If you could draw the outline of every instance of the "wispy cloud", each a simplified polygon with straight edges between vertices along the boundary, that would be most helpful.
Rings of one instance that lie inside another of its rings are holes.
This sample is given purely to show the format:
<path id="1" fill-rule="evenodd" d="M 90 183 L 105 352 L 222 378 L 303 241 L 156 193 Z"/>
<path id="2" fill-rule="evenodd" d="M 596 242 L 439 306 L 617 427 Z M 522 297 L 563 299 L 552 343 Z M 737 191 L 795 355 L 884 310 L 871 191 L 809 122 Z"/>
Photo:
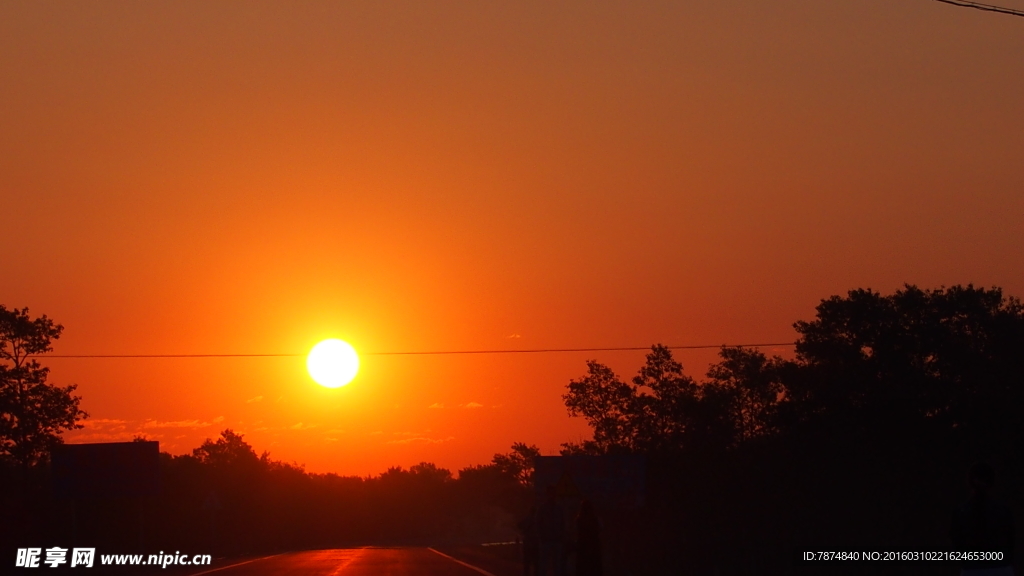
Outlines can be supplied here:
<path id="1" fill-rule="evenodd" d="M 82 423 L 86 429 L 105 429 L 109 430 L 114 429 L 124 429 L 128 421 L 116 419 L 88 419 L 82 422 Z"/>
<path id="2" fill-rule="evenodd" d="M 74 442 L 123 442 L 131 439 L 128 433 L 121 431 L 96 431 L 76 434 L 74 438 Z"/>
<path id="3" fill-rule="evenodd" d="M 452 436 L 448 436 L 450 437 L 442 438 L 414 437 L 387 441 L 386 444 L 398 444 L 402 445 L 409 444 L 437 444 L 446 442 L 456 439 Z"/>
<path id="4" fill-rule="evenodd" d="M 203 422 L 194 419 L 192 420 L 166 421 L 164 422 L 152 420 L 146 421 L 141 427 L 149 429 L 154 428 L 192 428 L 197 429 L 212 426 L 212 424 L 208 422 Z"/>
<path id="5" fill-rule="evenodd" d="M 259 402 L 263 400 L 263 397 L 264 396 L 260 395 L 246 400 L 246 403 L 252 403 Z"/>
<path id="6" fill-rule="evenodd" d="M 428 408 L 433 409 L 442 409 L 444 408 L 444 404 L 435 402 L 435 403 L 429 406 Z"/>
<path id="7" fill-rule="evenodd" d="M 465 408 L 471 409 L 482 408 L 483 406 L 484 405 L 476 402 L 470 402 L 463 405 L 461 405 Z"/>
<path id="8" fill-rule="evenodd" d="M 521 337 L 521 335 L 517 333 L 514 333 L 507 336 L 506 337 L 506 338 L 511 339 L 520 339 Z"/>

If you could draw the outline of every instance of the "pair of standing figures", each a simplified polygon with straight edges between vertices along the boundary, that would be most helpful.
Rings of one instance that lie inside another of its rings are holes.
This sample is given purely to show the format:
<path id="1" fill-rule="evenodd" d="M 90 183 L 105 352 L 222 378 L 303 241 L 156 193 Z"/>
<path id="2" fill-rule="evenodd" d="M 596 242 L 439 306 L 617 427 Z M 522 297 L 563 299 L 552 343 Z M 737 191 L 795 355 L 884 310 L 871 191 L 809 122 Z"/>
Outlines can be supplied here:
<path id="1" fill-rule="evenodd" d="M 584 500 L 574 522 L 575 534 L 572 538 L 566 529 L 565 513 L 558 501 L 554 489 L 550 487 L 546 498 L 539 507 L 534 507 L 519 526 L 523 540 L 523 558 L 524 576 L 567 576 L 568 556 L 575 554 L 575 576 L 602 576 L 601 526 L 591 502 Z"/>

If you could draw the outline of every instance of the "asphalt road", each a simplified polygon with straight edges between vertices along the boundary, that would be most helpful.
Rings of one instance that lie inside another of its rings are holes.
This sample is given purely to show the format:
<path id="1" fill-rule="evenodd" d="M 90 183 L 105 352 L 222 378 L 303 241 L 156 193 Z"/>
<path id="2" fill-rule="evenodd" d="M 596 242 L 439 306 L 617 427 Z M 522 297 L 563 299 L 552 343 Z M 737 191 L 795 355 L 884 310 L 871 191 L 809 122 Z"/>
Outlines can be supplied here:
<path id="1" fill-rule="evenodd" d="M 195 576 L 206 574 L 212 576 L 430 576 L 495 576 L 480 568 L 468 566 L 453 558 L 426 548 L 356 548 L 297 552 L 247 561 L 222 567 L 215 566 L 191 574 Z"/>

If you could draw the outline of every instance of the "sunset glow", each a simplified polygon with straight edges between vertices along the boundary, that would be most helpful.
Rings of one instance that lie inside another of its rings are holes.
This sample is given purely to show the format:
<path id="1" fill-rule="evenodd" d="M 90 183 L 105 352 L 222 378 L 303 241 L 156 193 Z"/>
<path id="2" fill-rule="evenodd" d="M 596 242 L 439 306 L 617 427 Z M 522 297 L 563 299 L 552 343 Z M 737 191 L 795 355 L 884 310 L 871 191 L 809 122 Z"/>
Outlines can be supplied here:
<path id="1" fill-rule="evenodd" d="M 64 438 L 68 443 L 122 441 L 145 435 L 172 454 L 186 454 L 229 427 L 258 449 L 316 472 L 367 475 L 428 461 L 454 470 L 484 462 L 519 440 L 550 454 L 592 432 L 567 413 L 561 395 L 595 358 L 631 379 L 645 352 L 378 356 L 367 351 L 508 350 L 794 341 L 793 322 L 810 318 L 821 299 L 861 286 L 888 293 L 909 282 L 928 287 L 973 283 L 1024 295 L 1024 136 L 1024 19 L 983 14 L 931 2 L 784 2 L 430 3 L 266 2 L 227 4 L 183 0 L 179 2 L 0 3 L 0 190 L 7 236 L 31 249 L 9 250 L 0 279 L 0 303 L 53 317 L 67 328 L 44 363 L 56 385 L 77 384 L 88 419 Z M 334 389 L 314 384 L 304 352 L 328 337 L 348 340 L 363 353 L 353 384 Z M 243 358 L 54 358 L 55 354 L 264 354 Z M 702 378 L 717 350 L 677 350 L 688 374 Z"/>
<path id="2" fill-rule="evenodd" d="M 937 573 L 1022 574 L 1024 485 L 1024 0 L 720 0 L 486 1 L 172 0 L 85 2 L 0 1 L 0 208 L 6 249 L 0 264 L 0 555 L 9 567 L 125 567 L 125 573 L 251 576 L 535 576 L 786 575 L 897 569 L 899 563 Z"/>

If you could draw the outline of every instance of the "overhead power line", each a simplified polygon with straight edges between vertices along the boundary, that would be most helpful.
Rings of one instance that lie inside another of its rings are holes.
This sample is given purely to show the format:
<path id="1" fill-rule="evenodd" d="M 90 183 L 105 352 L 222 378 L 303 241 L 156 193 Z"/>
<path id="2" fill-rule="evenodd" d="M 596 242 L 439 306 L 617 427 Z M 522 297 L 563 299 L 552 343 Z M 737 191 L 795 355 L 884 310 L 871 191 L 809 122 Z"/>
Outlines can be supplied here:
<path id="1" fill-rule="evenodd" d="M 985 4 L 968 0 L 936 0 L 934 1 L 961 7 L 966 7 L 981 10 L 1016 16 L 1024 17 L 1024 11 L 1014 9 L 1000 6 Z"/>
<path id="2" fill-rule="evenodd" d="M 650 350 L 651 346 L 641 347 L 572 348 L 557 348 L 510 350 L 465 350 L 367 352 L 360 355 L 367 356 L 452 355 L 487 354 L 519 354 L 587 352 L 634 351 Z M 278 357 L 304 357 L 306 353 L 277 353 L 275 354 L 75 354 L 47 355 L 46 358 L 105 358 L 116 359 L 139 358 L 245 358 Z M 720 344 L 666 346 L 670 349 L 711 349 L 725 347 L 739 347 L 754 348 L 784 346 L 793 346 L 796 342 L 780 342 L 778 343 Z"/>

